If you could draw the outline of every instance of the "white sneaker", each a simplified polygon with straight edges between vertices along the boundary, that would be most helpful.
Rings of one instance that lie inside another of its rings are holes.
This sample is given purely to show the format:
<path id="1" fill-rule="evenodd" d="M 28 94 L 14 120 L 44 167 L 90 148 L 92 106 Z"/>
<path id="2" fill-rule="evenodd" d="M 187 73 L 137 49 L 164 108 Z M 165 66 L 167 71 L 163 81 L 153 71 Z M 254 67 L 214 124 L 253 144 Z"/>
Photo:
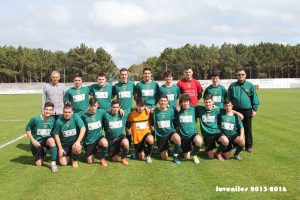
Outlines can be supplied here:
<path id="1" fill-rule="evenodd" d="M 192 157 L 195 164 L 199 164 L 200 162 L 199 158 L 195 155 Z"/>
<path id="2" fill-rule="evenodd" d="M 146 163 L 151 164 L 152 162 L 152 160 L 150 156 L 147 156 L 146 159 Z"/>
<path id="3" fill-rule="evenodd" d="M 57 165 L 51 165 L 51 170 L 54 174 L 55 173 L 59 170 L 58 169 Z"/>

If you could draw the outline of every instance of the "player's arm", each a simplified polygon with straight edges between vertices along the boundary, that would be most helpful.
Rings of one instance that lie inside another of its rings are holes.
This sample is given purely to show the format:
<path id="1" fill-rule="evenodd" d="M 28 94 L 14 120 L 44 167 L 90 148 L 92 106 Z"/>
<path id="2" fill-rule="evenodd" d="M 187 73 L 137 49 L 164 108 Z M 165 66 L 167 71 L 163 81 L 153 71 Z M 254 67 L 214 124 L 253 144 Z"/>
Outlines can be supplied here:
<path id="1" fill-rule="evenodd" d="M 85 125 L 82 119 L 77 115 L 76 114 L 75 119 L 77 125 L 80 129 L 79 135 L 75 143 L 74 142 L 74 147 L 77 147 L 82 146 L 80 144 L 85 134 L 86 130 Z"/>
<path id="2" fill-rule="evenodd" d="M 236 115 L 242 120 L 244 119 L 243 113 L 242 115 L 241 113 L 234 110 L 231 111 Z"/>
<path id="3" fill-rule="evenodd" d="M 36 147 L 40 147 L 41 145 L 38 141 L 34 139 L 31 133 L 31 131 L 26 131 L 27 136 L 29 137 L 32 144 Z"/>
<path id="4" fill-rule="evenodd" d="M 244 127 L 240 128 L 240 136 L 245 142 L 245 139 L 244 128 L 242 128 Z"/>
<path id="5" fill-rule="evenodd" d="M 199 101 L 202 97 L 202 94 L 203 90 L 201 84 L 200 85 L 199 81 L 197 81 L 197 91 L 198 97 L 197 95 L 198 99 Z"/>
<path id="6" fill-rule="evenodd" d="M 54 133 L 53 136 L 57 146 L 58 152 L 58 156 L 61 157 L 62 157 L 65 152 L 64 151 L 62 147 L 61 141 L 60 140 L 59 135 Z"/>

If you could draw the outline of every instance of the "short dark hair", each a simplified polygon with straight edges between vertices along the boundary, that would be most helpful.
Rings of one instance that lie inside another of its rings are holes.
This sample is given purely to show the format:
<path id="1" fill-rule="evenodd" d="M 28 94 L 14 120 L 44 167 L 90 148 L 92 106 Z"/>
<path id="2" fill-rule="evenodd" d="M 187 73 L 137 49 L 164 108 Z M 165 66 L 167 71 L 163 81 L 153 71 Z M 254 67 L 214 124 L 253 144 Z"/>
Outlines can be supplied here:
<path id="1" fill-rule="evenodd" d="M 105 77 L 106 79 L 106 77 L 105 73 L 101 72 L 99 73 L 98 73 L 97 77 Z"/>
<path id="2" fill-rule="evenodd" d="M 244 68 L 240 67 L 236 69 L 236 73 L 237 73 L 241 71 L 245 71 L 246 72 Z"/>
<path id="3" fill-rule="evenodd" d="M 120 73 L 124 71 L 128 72 L 128 69 L 126 68 L 121 68 L 119 72 Z"/>
<path id="4" fill-rule="evenodd" d="M 191 102 L 191 99 L 189 95 L 185 93 L 181 95 L 180 94 L 179 100 L 179 104 L 180 104 L 185 101 L 187 101 Z"/>
<path id="5" fill-rule="evenodd" d="M 142 98 L 138 98 L 136 102 L 136 105 L 140 106 L 144 106 L 145 104 L 145 99 L 141 97 Z"/>
<path id="6" fill-rule="evenodd" d="M 89 105 L 94 106 L 98 101 L 96 97 L 91 97 L 89 100 Z"/>
<path id="7" fill-rule="evenodd" d="M 224 102 L 224 106 L 225 105 L 232 103 L 231 104 L 233 103 L 228 99 L 227 98 Z"/>
<path id="8" fill-rule="evenodd" d="M 162 96 L 161 94 L 159 99 L 165 98 L 168 99 L 168 96 L 166 94 L 162 94 Z"/>
<path id="9" fill-rule="evenodd" d="M 120 104 L 119 100 L 117 99 L 115 99 L 111 101 L 111 106 L 116 104 Z"/>
<path id="10" fill-rule="evenodd" d="M 186 66 L 184 69 L 185 71 L 190 69 L 193 70 L 191 66 Z"/>
<path id="11" fill-rule="evenodd" d="M 214 71 L 211 73 L 211 77 L 220 77 L 220 72 L 218 71 Z"/>
<path id="12" fill-rule="evenodd" d="M 173 74 L 171 70 L 168 70 L 164 72 L 164 76 L 165 78 L 169 76 L 172 76 L 173 78 Z"/>
<path id="13" fill-rule="evenodd" d="M 150 67 L 146 67 L 143 69 L 143 73 L 146 71 L 150 71 L 151 73 L 151 68 Z"/>
<path id="14" fill-rule="evenodd" d="M 47 102 L 44 104 L 44 108 L 49 107 L 53 107 L 54 109 L 54 104 L 51 102 Z"/>
<path id="15" fill-rule="evenodd" d="M 210 100 L 213 100 L 213 96 L 210 94 L 206 94 L 204 97 L 204 101 L 212 99 Z"/>
<path id="16" fill-rule="evenodd" d="M 64 108 L 62 109 L 71 109 L 69 108 L 73 109 L 71 104 L 72 103 L 68 101 L 64 103 Z"/>
<path id="17" fill-rule="evenodd" d="M 73 79 L 77 78 L 78 77 L 82 79 L 83 75 L 81 72 L 78 72 L 73 75 Z"/>

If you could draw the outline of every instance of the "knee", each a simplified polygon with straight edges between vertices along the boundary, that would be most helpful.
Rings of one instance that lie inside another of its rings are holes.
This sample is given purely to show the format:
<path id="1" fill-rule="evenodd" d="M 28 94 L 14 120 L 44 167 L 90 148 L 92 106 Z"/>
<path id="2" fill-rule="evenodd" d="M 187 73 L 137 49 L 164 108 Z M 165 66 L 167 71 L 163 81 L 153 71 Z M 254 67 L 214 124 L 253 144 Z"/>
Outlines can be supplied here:
<path id="1" fill-rule="evenodd" d="M 121 144 L 123 148 L 127 148 L 125 149 L 129 148 L 129 143 L 128 139 L 123 139 Z"/>
<path id="2" fill-rule="evenodd" d="M 49 138 L 47 142 L 48 146 L 51 147 L 55 147 L 56 146 L 55 142 L 53 138 Z"/>
<path id="3" fill-rule="evenodd" d="M 154 139 L 152 135 L 149 135 L 146 140 L 147 143 L 149 144 L 153 144 L 154 143 Z"/>
<path id="4" fill-rule="evenodd" d="M 197 146 L 201 146 L 202 145 L 202 141 L 200 136 L 196 136 L 194 140 L 195 145 Z"/>
<path id="5" fill-rule="evenodd" d="M 40 159 L 36 161 L 35 160 L 35 165 L 38 166 L 42 166 L 42 160 Z"/>
<path id="6" fill-rule="evenodd" d="M 103 147 L 108 147 L 108 141 L 105 139 L 101 140 L 102 141 L 98 144 Z"/>
<path id="7" fill-rule="evenodd" d="M 177 133 L 173 135 L 173 142 L 176 144 L 181 144 L 181 138 L 180 137 Z"/>

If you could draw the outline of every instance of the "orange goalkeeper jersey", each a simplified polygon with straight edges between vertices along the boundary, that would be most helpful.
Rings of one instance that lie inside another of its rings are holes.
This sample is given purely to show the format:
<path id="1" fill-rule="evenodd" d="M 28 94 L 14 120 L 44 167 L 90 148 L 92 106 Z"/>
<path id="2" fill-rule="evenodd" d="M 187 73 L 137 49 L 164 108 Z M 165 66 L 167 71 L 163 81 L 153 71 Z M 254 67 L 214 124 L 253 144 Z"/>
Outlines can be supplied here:
<path id="1" fill-rule="evenodd" d="M 127 123 L 130 123 L 131 130 L 134 143 L 135 144 L 136 144 L 140 143 L 145 135 L 145 134 L 150 133 L 151 133 L 150 120 L 150 113 L 148 113 L 144 110 L 142 113 L 138 113 L 135 108 L 130 114 L 127 119 Z"/>

